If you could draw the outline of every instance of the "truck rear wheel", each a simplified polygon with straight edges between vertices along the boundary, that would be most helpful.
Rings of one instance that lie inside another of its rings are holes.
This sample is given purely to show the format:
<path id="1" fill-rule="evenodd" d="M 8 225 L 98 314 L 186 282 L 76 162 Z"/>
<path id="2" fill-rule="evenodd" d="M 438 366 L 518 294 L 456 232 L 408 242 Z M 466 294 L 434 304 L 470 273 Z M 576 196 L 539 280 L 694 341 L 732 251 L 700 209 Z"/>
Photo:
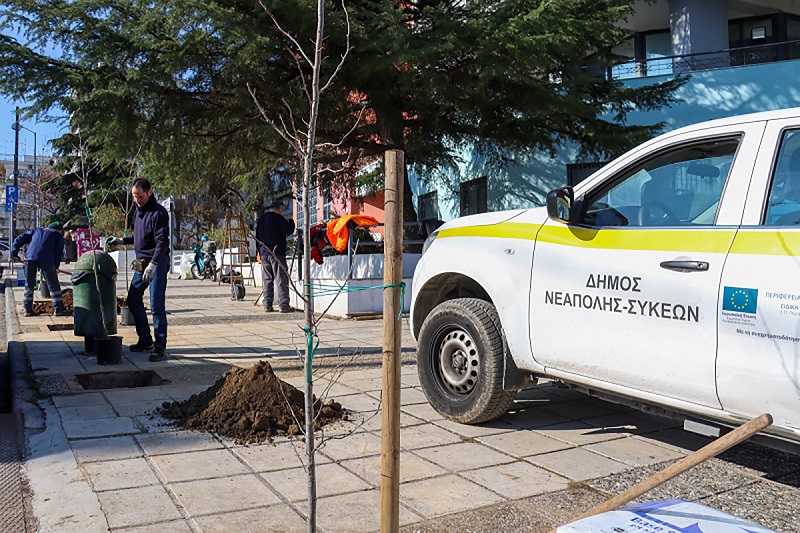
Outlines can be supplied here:
<path id="1" fill-rule="evenodd" d="M 503 415 L 514 400 L 516 392 L 503 390 L 503 380 L 505 348 L 502 329 L 495 307 L 489 302 L 472 298 L 461 298 L 443 302 L 430 313 L 422 325 L 419 336 L 417 361 L 420 384 L 432 407 L 447 418 L 460 423 L 471 424 L 488 421 Z"/>

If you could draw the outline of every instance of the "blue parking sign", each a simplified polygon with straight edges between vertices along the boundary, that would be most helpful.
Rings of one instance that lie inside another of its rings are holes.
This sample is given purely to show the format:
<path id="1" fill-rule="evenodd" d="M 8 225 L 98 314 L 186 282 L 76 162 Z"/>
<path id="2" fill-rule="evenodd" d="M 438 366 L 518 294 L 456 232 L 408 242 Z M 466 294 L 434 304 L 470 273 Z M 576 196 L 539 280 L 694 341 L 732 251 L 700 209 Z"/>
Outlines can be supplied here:
<path id="1" fill-rule="evenodd" d="M 18 202 L 18 186 L 14 185 L 6 185 L 6 193 L 5 195 L 6 199 L 5 212 L 10 212 L 15 209 Z"/>

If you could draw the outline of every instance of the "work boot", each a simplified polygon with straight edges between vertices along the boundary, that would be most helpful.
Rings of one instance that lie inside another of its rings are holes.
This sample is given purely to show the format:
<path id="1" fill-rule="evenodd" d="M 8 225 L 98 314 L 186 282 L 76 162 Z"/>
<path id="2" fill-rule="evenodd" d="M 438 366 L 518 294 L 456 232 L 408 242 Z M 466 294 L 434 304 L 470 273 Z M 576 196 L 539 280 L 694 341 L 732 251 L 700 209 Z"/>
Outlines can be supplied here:
<path id="1" fill-rule="evenodd" d="M 167 356 L 165 349 L 161 348 L 155 348 L 152 353 L 149 357 L 149 362 L 157 362 L 165 360 Z"/>
<path id="2" fill-rule="evenodd" d="M 24 316 L 27 317 L 32 317 L 37 315 L 31 310 L 25 310 L 24 312 Z"/>
<path id="3" fill-rule="evenodd" d="M 292 313 L 297 311 L 296 309 L 290 306 L 280 307 L 280 313 Z"/>
<path id="4" fill-rule="evenodd" d="M 152 341 L 148 342 L 144 342 L 140 340 L 135 344 L 129 346 L 131 352 L 142 352 L 149 351 L 153 350 L 154 346 Z"/>
<path id="5" fill-rule="evenodd" d="M 273 312 L 275 311 L 274 307 L 270 306 L 264 308 L 265 312 Z"/>
<path id="6" fill-rule="evenodd" d="M 69 311 L 65 309 L 61 309 L 56 311 L 55 311 L 53 315 L 55 317 L 68 317 L 73 315 L 72 311 Z"/>

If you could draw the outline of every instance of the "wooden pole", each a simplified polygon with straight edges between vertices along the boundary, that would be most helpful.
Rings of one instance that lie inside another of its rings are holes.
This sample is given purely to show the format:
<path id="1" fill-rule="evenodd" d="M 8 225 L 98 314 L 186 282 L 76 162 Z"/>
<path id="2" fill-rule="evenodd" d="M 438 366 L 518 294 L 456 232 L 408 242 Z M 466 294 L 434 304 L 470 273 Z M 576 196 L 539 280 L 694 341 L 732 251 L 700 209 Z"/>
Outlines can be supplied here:
<path id="1" fill-rule="evenodd" d="M 404 154 L 402 150 L 390 150 L 385 153 L 385 192 L 384 196 L 385 214 L 384 241 L 384 284 L 391 287 L 384 288 L 382 370 L 382 445 L 381 468 L 381 533 L 393 533 L 399 530 L 400 427 L 400 393 L 401 333 L 402 322 L 398 319 L 404 305 L 401 299 L 402 268 L 403 208 Z"/>
<path id="2" fill-rule="evenodd" d="M 599 514 L 614 510 L 634 499 L 705 461 L 742 442 L 772 424 L 773 420 L 770 414 L 762 414 L 691 454 L 641 482 L 633 487 L 601 504 L 572 520 L 573 522 Z"/>

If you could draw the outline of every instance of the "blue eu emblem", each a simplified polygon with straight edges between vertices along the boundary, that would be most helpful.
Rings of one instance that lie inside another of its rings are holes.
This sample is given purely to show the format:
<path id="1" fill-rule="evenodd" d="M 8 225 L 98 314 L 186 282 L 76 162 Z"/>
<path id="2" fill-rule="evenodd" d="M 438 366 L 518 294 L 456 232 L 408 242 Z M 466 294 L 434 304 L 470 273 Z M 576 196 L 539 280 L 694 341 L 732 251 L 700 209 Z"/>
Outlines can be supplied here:
<path id="1" fill-rule="evenodd" d="M 722 306 L 723 310 L 737 312 L 755 314 L 757 309 L 758 289 L 751 288 L 729 287 L 725 286 L 723 293 L 723 302 Z"/>

